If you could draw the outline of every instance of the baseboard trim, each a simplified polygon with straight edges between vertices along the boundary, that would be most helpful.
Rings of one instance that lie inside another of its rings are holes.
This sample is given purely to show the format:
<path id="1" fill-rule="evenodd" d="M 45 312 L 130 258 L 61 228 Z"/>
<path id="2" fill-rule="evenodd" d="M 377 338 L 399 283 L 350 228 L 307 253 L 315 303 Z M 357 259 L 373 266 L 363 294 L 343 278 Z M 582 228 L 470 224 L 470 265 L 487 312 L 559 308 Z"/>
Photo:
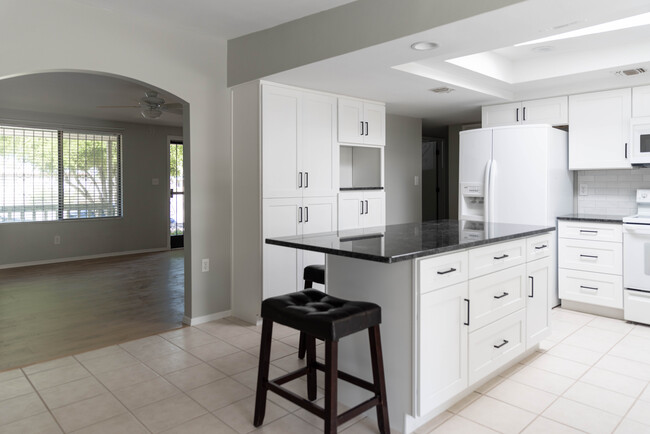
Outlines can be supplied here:
<path id="1" fill-rule="evenodd" d="M 1 264 L 0 269 L 16 268 L 39 265 L 44 265 L 57 263 L 78 261 L 82 260 L 95 259 L 110 257 L 121 256 L 145 253 L 150 253 L 170 250 L 165 247 L 162 248 L 147 249 L 128 251 L 116 252 L 93 255 L 80 256 L 74 257 L 59 258 L 48 260 L 37 261 L 8 264 Z"/>
<path id="2" fill-rule="evenodd" d="M 219 312 L 203 316 L 191 318 L 186 316 L 183 317 L 183 323 L 192 326 L 228 317 L 232 315 L 232 310 L 227 311 Z"/>

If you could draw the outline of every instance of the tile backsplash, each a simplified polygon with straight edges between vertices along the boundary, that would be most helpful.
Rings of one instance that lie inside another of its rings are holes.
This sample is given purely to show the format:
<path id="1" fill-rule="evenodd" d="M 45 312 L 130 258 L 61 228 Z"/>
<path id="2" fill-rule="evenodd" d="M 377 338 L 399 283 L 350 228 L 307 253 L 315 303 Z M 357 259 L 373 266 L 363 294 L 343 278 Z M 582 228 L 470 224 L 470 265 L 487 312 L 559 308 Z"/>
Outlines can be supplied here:
<path id="1" fill-rule="evenodd" d="M 635 169 L 578 171 L 576 183 L 577 213 L 619 215 L 631 215 L 637 213 L 636 196 L 636 190 L 642 188 L 650 189 L 650 168 Z M 580 185 L 587 185 L 587 195 L 578 195 Z"/>

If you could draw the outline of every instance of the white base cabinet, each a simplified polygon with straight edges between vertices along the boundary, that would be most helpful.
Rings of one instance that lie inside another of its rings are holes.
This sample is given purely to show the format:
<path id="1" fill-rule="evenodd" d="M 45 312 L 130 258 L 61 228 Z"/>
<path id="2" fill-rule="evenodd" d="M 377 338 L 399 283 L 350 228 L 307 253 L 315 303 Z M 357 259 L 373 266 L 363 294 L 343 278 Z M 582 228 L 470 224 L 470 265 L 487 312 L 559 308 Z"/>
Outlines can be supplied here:
<path id="1" fill-rule="evenodd" d="M 558 249 L 559 265 L 559 294 L 561 299 L 594 305 L 618 309 L 623 309 L 622 248 L 622 228 L 621 224 L 594 223 L 582 221 L 560 221 L 558 227 L 559 244 Z"/>
<path id="2" fill-rule="evenodd" d="M 419 417 L 438 409 L 442 405 L 534 347 L 550 333 L 550 314 L 549 293 L 554 284 L 553 264 L 555 231 L 537 236 L 492 244 L 482 247 L 415 260 L 415 270 L 419 297 L 417 330 L 418 342 L 416 403 Z"/>

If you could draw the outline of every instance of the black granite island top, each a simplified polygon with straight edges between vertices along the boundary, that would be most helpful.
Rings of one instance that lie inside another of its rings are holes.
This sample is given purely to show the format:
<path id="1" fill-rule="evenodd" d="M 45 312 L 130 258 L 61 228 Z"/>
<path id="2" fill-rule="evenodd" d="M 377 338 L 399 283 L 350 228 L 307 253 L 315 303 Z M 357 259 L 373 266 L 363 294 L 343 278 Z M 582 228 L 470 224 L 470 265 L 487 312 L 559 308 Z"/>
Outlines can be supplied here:
<path id="1" fill-rule="evenodd" d="M 558 220 L 575 221 L 599 222 L 604 223 L 622 223 L 625 216 L 606 215 L 598 214 L 589 214 L 575 213 L 557 217 Z"/>
<path id="2" fill-rule="evenodd" d="M 497 223 L 487 223 L 457 220 L 437 220 L 418 223 L 403 224 L 357 230 L 322 233 L 288 237 L 268 238 L 265 243 L 276 245 L 385 263 L 391 263 L 499 242 L 541 234 L 555 230 L 555 227 Z"/>

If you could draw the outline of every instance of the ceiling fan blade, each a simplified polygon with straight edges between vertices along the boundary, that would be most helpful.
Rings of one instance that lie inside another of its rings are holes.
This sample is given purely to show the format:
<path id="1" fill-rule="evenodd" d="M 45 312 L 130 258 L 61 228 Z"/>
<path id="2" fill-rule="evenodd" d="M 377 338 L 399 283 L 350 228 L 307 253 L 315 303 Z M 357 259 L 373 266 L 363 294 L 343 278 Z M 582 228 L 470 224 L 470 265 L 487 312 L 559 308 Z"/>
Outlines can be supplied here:
<path id="1" fill-rule="evenodd" d="M 140 108 L 139 104 L 134 106 L 132 105 L 127 106 L 126 105 L 122 106 L 96 106 L 96 108 Z"/>

